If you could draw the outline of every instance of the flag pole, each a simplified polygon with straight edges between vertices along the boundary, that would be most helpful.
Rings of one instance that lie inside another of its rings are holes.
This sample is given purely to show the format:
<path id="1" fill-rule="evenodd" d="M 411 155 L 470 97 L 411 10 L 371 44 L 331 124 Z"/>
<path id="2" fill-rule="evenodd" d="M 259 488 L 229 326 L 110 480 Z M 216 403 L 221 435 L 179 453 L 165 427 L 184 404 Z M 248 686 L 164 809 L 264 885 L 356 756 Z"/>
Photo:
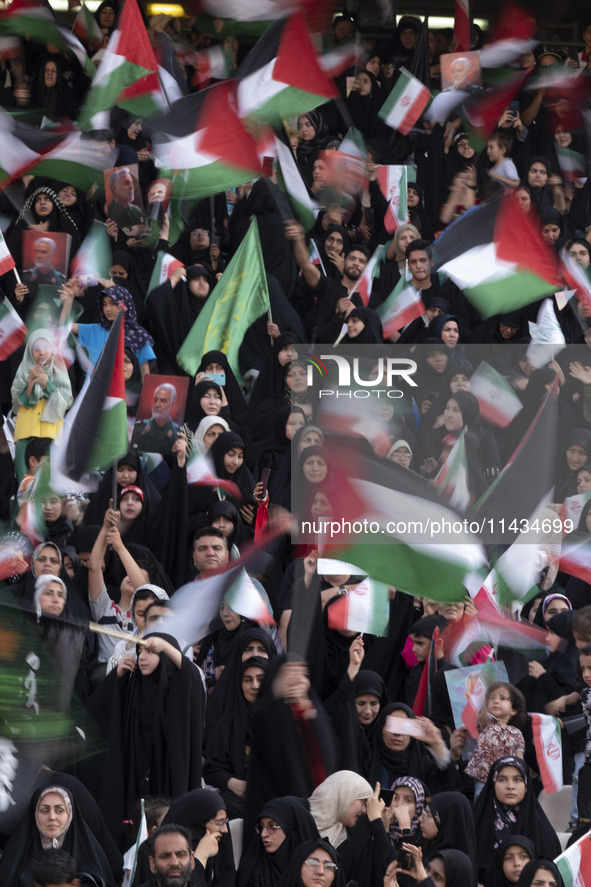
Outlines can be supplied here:
<path id="1" fill-rule="evenodd" d="M 21 284 L 23 282 L 22 281 L 15 266 L 13 269 L 12 269 L 16 278 L 17 282 L 17 284 Z"/>
<path id="2" fill-rule="evenodd" d="M 117 468 L 118 460 L 114 460 L 112 470 L 113 470 L 112 485 L 112 497 L 113 509 L 117 511 Z"/>
<path id="3" fill-rule="evenodd" d="M 119 630 L 101 625 L 90 620 L 88 627 L 92 632 L 105 635 L 122 640 L 130 641 L 134 644 L 146 645 L 147 641 L 145 639 L 131 635 Z"/>
<path id="4" fill-rule="evenodd" d="M 268 321 L 269 323 L 273 323 L 273 318 L 271 308 L 269 305 L 268 312 Z M 270 340 L 271 347 L 273 347 L 274 341 L 273 336 L 269 336 Z"/>

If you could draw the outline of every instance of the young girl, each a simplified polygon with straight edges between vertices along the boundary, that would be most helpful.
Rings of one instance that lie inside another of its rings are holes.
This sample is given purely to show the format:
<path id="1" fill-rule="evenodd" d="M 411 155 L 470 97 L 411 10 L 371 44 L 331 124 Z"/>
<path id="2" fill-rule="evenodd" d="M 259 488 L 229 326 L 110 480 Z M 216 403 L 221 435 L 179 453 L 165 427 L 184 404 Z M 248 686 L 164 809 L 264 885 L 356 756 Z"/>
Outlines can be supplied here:
<path id="1" fill-rule="evenodd" d="M 17 477 L 19 483 L 26 473 L 24 454 L 28 441 L 34 437 L 55 439 L 62 424 L 66 412 L 73 400 L 70 380 L 64 362 L 54 351 L 55 332 L 47 329 L 38 329 L 30 335 L 22 361 L 15 375 L 11 390 L 13 410 L 17 417 L 14 434 L 15 445 L 15 461 Z"/>
<path id="2" fill-rule="evenodd" d="M 499 681 L 493 683 L 486 691 L 484 702 L 478 719 L 479 733 L 477 745 L 465 772 L 475 780 L 475 801 L 488 777 L 489 770 L 495 761 L 504 756 L 515 756 L 523 758 L 525 746 L 524 738 L 521 729 L 525 720 L 525 701 L 522 693 L 510 683 Z"/>

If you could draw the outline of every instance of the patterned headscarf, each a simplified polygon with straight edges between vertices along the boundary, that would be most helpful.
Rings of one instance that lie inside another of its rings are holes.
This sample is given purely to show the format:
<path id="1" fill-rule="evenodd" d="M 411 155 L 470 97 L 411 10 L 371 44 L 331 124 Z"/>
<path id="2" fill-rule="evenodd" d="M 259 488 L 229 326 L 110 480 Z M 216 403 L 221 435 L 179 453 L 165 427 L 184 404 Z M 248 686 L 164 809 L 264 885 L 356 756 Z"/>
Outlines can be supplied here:
<path id="1" fill-rule="evenodd" d="M 507 833 L 512 833 L 517 820 L 517 815 L 520 810 L 520 804 L 509 806 L 503 804 L 498 801 L 495 794 L 493 798 L 494 819 L 495 837 L 494 848 L 496 849 L 503 835 Z M 493 782 L 495 784 L 501 770 L 507 766 L 513 766 L 521 772 L 527 788 L 529 781 L 529 777 L 527 767 L 522 759 L 512 756 L 507 756 L 496 761 L 493 768 Z"/>
<path id="2" fill-rule="evenodd" d="M 39 194 L 46 194 L 51 200 L 55 207 L 73 227 L 76 231 L 78 227 L 67 209 L 58 196 L 54 189 L 49 186 L 40 186 L 33 191 L 31 195 L 27 198 L 19 215 L 17 221 L 21 221 L 26 217 L 27 213 L 30 213 Z"/>
<path id="3" fill-rule="evenodd" d="M 397 778 L 392 784 L 390 789 L 394 791 L 397 788 L 403 786 L 409 788 L 415 796 L 415 812 L 411 820 L 411 835 L 414 835 L 419 825 L 419 821 L 424 809 L 426 801 L 426 786 L 422 781 L 416 778 L 407 776 Z M 399 838 L 401 834 L 401 829 L 393 819 L 389 831 L 390 839 L 393 842 Z"/>
<path id="4" fill-rule="evenodd" d="M 45 849 L 53 848 L 58 850 L 62 847 L 66 834 L 71 825 L 73 813 L 70 797 L 67 791 L 62 786 L 48 786 L 40 795 L 36 806 L 35 815 L 35 819 L 39 833 L 42 846 Z M 61 832 L 56 836 L 48 836 L 40 827 L 38 821 L 38 812 L 44 797 L 51 793 L 55 793 L 62 797 L 67 813 L 67 821 Z"/>
<path id="5" fill-rule="evenodd" d="M 53 582 L 58 583 L 62 588 L 64 595 L 64 601 L 67 601 L 67 588 L 62 579 L 51 574 L 44 574 L 36 578 L 35 582 L 34 599 L 34 603 L 37 620 L 38 623 L 43 615 L 41 604 L 41 597 L 47 586 Z"/>
<path id="6" fill-rule="evenodd" d="M 110 330 L 112 324 L 107 320 L 102 307 L 102 299 L 104 295 L 112 299 L 117 305 L 121 305 L 125 313 L 124 320 L 124 330 L 125 346 L 137 353 L 145 344 L 154 345 L 152 338 L 143 327 L 138 324 L 135 306 L 130 292 L 124 287 L 116 285 L 103 290 L 99 297 L 99 304 L 100 324 L 105 330 Z"/>

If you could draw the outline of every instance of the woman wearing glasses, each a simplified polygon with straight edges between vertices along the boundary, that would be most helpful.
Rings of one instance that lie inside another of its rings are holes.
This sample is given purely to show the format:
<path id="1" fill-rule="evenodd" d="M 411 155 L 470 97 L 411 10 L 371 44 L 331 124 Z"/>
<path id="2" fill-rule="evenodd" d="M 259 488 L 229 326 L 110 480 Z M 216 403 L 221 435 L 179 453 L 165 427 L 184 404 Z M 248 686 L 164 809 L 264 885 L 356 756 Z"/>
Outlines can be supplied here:
<path id="1" fill-rule="evenodd" d="M 266 803 L 259 814 L 255 827 L 258 837 L 249 845 L 242 858 L 238 872 L 237 887 L 284 887 L 284 876 L 297 848 L 313 839 L 320 841 L 315 821 L 300 799 L 290 796 L 286 796 Z"/>
<path id="2" fill-rule="evenodd" d="M 283 883 L 287 887 L 343 887 L 345 880 L 340 864 L 338 852 L 325 840 L 313 840 L 302 844 L 294 854 Z"/>

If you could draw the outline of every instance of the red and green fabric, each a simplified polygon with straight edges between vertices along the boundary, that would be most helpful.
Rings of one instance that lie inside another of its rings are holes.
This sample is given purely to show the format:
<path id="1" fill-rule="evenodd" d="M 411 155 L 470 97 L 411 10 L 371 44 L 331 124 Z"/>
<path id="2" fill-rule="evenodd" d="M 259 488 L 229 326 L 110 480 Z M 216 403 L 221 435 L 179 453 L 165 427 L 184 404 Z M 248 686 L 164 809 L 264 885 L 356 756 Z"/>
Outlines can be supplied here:
<path id="1" fill-rule="evenodd" d="M 411 322 L 424 314 L 426 310 L 420 291 L 413 286 L 402 276 L 393 291 L 383 303 L 377 308 L 377 312 L 382 322 L 384 338 L 387 338 Z"/>
<path id="2" fill-rule="evenodd" d="M 436 270 L 452 279 L 483 317 L 511 312 L 551 294 L 561 288 L 555 252 L 543 241 L 538 225 L 521 211 L 513 195 L 507 192 L 498 199 L 474 208 L 461 216 L 443 232 L 433 245 Z"/>
<path id="3" fill-rule="evenodd" d="M 389 602 L 387 585 L 367 578 L 360 583 L 351 588 L 337 600 L 331 603 L 328 613 L 328 624 L 331 629 L 352 631 L 386 637 L 389 617 Z"/>
<path id="4" fill-rule="evenodd" d="M 244 617 L 260 624 L 274 624 L 273 618 L 268 609 L 262 594 L 243 567 L 234 578 L 224 595 L 224 601 L 230 609 Z"/>
<path id="5" fill-rule="evenodd" d="M 26 167 L 26 173 L 38 176 L 43 176 L 70 184 L 86 193 L 93 187 L 97 188 L 100 194 L 104 191 L 104 170 L 111 168 L 114 162 L 115 152 L 104 155 L 97 151 L 97 143 L 84 137 L 82 133 L 77 132 L 66 136 L 63 141 Z"/>
<path id="6" fill-rule="evenodd" d="M 463 512 L 467 511 L 470 504 L 470 491 L 468 485 L 468 467 L 465 440 L 465 429 L 463 429 L 450 451 L 445 461 L 437 475 L 434 482 L 435 487 L 449 504 Z"/>
<path id="7" fill-rule="evenodd" d="M 0 303 L 0 361 L 4 360 L 25 343 L 27 333 L 27 329 L 20 317 L 11 304 L 5 297 Z M 2 274 L 11 269 L 7 267 L 5 270 L 0 271 Z M 13 261 L 10 267 L 14 267 Z"/>
<path id="8" fill-rule="evenodd" d="M 391 128 L 398 131 L 403 135 L 407 135 L 426 109 L 432 97 L 431 93 L 422 82 L 402 66 L 397 81 L 388 97 L 378 112 L 378 116 Z"/>
<path id="9" fill-rule="evenodd" d="M 88 45 L 90 49 L 96 51 L 102 46 L 103 38 L 103 34 L 93 14 L 83 2 L 72 26 L 72 31 L 80 41 L 82 41 Z"/>
<path id="10" fill-rule="evenodd" d="M 303 114 L 337 97 L 338 93 L 333 80 L 323 71 L 312 43 L 304 15 L 300 12 L 288 18 L 278 19 L 265 33 L 249 53 L 236 72 L 239 116 L 261 119 L 278 125 L 287 117 Z"/>
<path id="11" fill-rule="evenodd" d="M 522 409 L 522 404 L 514 390 L 503 376 L 494 368 L 482 360 L 470 380 L 470 392 L 476 396 L 479 402 L 481 418 L 487 422 L 501 428 L 506 427 Z"/>
<path id="12" fill-rule="evenodd" d="M 554 860 L 563 878 L 565 887 L 591 887 L 591 834 L 586 833 L 563 853 Z"/>
<path id="13" fill-rule="evenodd" d="M 563 786 L 563 771 L 561 725 L 558 718 L 548 715 L 535 712 L 528 714 L 531 719 L 534 742 L 537 761 L 544 791 L 548 794 L 558 792 Z"/>
<path id="14" fill-rule="evenodd" d="M 173 256 L 159 249 L 153 271 L 149 282 L 146 294 L 146 302 L 152 291 L 170 279 L 171 277 L 178 268 L 183 268 L 184 264 Z"/>
<path id="15" fill-rule="evenodd" d="M 76 57 L 82 69 L 91 75 L 96 71 L 94 66 L 77 36 L 60 25 L 50 5 L 42 0 L 12 0 L 9 6 L 0 12 L 0 35 L 15 35 L 25 37 L 39 44 L 53 43 L 62 49 L 72 52 Z"/>
<path id="16" fill-rule="evenodd" d="M 172 200 L 199 199 L 248 182 L 260 175 L 261 170 L 256 141 L 246 129 L 237 115 L 235 105 L 235 82 L 228 80 L 178 100 L 168 114 L 161 118 L 158 125 L 158 137 L 154 145 L 154 152 L 162 166 L 173 176 L 182 173 L 175 181 Z"/>
<path id="17" fill-rule="evenodd" d="M 82 129 L 94 129 L 100 122 L 101 112 L 109 111 L 115 104 L 140 116 L 149 116 L 169 108 L 158 78 L 158 66 L 136 0 L 125 0 L 117 28 L 112 34 L 85 102 L 81 110 L 78 122 Z"/>

